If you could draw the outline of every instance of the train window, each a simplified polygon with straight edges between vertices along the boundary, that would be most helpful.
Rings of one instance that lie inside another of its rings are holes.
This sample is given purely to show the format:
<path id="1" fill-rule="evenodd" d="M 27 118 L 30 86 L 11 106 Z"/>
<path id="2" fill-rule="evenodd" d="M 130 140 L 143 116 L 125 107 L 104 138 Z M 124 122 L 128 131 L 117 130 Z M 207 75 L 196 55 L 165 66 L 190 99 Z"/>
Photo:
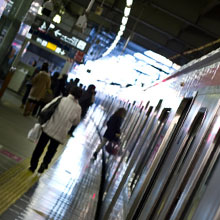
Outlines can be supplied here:
<path id="1" fill-rule="evenodd" d="M 206 189 L 212 176 L 216 166 L 218 163 L 220 159 L 220 153 L 219 149 L 220 145 L 220 129 L 219 129 L 213 143 L 214 146 L 210 155 L 200 176 L 194 189 L 189 199 L 183 212 L 182 213 L 181 219 L 191 219 L 195 212 L 203 195 L 204 195 Z"/>
<path id="2" fill-rule="evenodd" d="M 128 216 L 133 216 L 134 219 L 138 219 L 138 218 L 140 214 L 144 216 L 145 214 L 144 207 L 146 203 L 148 197 L 154 186 L 154 185 L 162 167 L 167 156 L 170 151 L 171 147 L 179 134 L 181 129 L 188 114 L 191 108 L 194 98 L 184 98 L 180 104 L 175 115 L 173 120 L 170 125 L 171 129 L 166 135 L 167 136 L 168 135 L 169 137 L 163 149 L 162 153 L 158 156 L 154 162 L 153 171 L 149 173 L 148 179 L 146 181 L 146 186 L 142 186 L 145 187 L 144 194 L 140 196 L 142 197 L 142 198 L 137 208 L 135 208 L 135 204 L 134 202 L 134 207 L 131 207 L 130 212 L 129 210 Z M 149 211 L 147 215 L 150 216 L 150 213 L 154 212 L 156 210 L 154 209 L 150 210 L 147 211 Z"/>
<path id="3" fill-rule="evenodd" d="M 165 205 L 165 203 L 167 207 L 169 205 L 164 202 L 165 200 L 166 202 L 172 190 L 173 186 L 175 183 L 177 177 L 180 172 L 187 157 L 190 151 L 191 147 L 194 142 L 196 136 L 205 118 L 207 110 L 206 108 L 201 108 L 194 119 L 191 125 L 187 134 L 182 142 L 182 143 L 179 149 L 178 156 L 175 160 L 172 169 L 166 182 L 166 186 L 164 186 L 163 190 L 160 196 L 159 203 L 160 203 L 158 211 L 156 212 L 156 216 L 153 217 L 155 217 L 160 215 L 160 211 L 162 212 L 167 212 L 166 216 L 168 220 L 169 219 L 173 209 L 178 200 L 178 196 L 175 198 L 171 205 L 169 209 L 170 210 L 163 211 Z M 178 193 L 178 194 L 181 193 L 181 188 Z"/>
<path id="4" fill-rule="evenodd" d="M 151 162 L 157 151 L 162 141 L 161 133 L 165 125 L 171 110 L 170 108 L 164 108 L 162 112 L 160 116 L 159 116 L 157 128 L 156 127 L 155 132 L 152 136 L 150 144 L 147 146 L 149 146 L 147 151 L 146 151 L 142 161 L 140 161 L 137 167 L 132 176 L 132 180 L 130 183 L 130 192 L 132 193 L 143 171 L 146 166 L 148 165 L 149 168 L 149 163 Z"/>

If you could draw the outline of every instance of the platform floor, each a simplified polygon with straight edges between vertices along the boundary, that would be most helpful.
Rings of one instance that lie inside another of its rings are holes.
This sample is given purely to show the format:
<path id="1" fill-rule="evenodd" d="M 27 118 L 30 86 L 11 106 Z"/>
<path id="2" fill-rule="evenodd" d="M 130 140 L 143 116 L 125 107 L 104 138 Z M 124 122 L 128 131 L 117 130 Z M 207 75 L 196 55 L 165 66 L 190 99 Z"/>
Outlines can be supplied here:
<path id="1" fill-rule="evenodd" d="M 89 220 L 94 219 L 98 197 L 100 182 L 102 165 L 100 157 L 95 163 L 90 160 L 93 151 L 99 141 L 99 136 L 95 125 L 95 121 L 87 117 L 77 128 L 74 133 L 74 137 L 67 139 L 65 146 L 60 146 L 57 153 L 48 170 L 41 175 L 37 173 L 33 174 L 28 170 L 30 158 L 35 145 L 26 139 L 28 132 L 37 120 L 32 117 L 23 117 L 22 111 L 19 107 L 21 98 L 8 90 L 0 102 L 0 220 L 11 220 L 20 219 L 24 220 L 63 219 L 67 220 L 72 219 L 87 219 Z"/>

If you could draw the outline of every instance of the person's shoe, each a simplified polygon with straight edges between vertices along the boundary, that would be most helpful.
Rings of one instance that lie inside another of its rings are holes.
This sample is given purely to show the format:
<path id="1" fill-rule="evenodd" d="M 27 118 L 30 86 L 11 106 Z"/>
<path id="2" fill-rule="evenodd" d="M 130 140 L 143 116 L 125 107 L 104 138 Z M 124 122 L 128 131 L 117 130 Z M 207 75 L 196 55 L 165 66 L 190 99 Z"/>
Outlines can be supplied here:
<path id="1" fill-rule="evenodd" d="M 35 169 L 31 167 L 30 167 L 27 169 L 33 173 L 35 172 Z"/>
<path id="2" fill-rule="evenodd" d="M 38 173 L 41 173 L 39 174 L 43 173 L 46 168 L 47 168 L 45 164 L 42 163 L 39 169 L 38 168 Z"/>

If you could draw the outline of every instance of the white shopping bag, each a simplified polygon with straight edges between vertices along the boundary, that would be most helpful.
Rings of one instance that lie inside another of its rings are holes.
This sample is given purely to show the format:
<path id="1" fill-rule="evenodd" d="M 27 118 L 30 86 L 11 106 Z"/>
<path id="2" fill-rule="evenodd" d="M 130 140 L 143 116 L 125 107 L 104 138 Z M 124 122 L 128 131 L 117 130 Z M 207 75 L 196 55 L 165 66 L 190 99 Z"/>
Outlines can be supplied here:
<path id="1" fill-rule="evenodd" d="M 32 129 L 28 132 L 28 137 L 27 135 L 28 140 L 32 141 L 33 142 L 37 142 L 40 136 L 42 131 L 41 126 L 39 123 L 36 123 Z"/>

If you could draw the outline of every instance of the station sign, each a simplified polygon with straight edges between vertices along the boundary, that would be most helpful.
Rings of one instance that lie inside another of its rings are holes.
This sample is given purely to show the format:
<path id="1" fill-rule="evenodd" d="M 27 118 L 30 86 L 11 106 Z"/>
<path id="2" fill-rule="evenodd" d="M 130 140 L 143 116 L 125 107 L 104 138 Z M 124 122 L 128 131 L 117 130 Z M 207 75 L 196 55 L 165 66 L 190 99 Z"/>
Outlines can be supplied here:
<path id="1" fill-rule="evenodd" d="M 65 50 L 64 50 L 51 42 L 49 42 L 38 37 L 36 38 L 36 42 L 40 44 L 40 45 L 49 49 L 57 53 L 57 54 L 64 55 L 62 56 L 66 55 L 66 54 Z"/>
<path id="2" fill-rule="evenodd" d="M 54 36 L 57 38 L 58 38 L 64 42 L 69 44 L 74 47 L 83 51 L 85 50 L 87 43 L 84 41 L 77 38 L 73 36 L 72 37 L 68 37 L 68 36 L 62 33 L 60 29 L 55 29 L 57 30 L 53 31 Z"/>
<path id="3" fill-rule="evenodd" d="M 53 23 L 43 20 L 41 17 L 37 16 L 35 20 L 35 23 L 31 26 L 36 30 L 37 28 L 37 30 L 46 34 L 57 40 L 58 40 L 70 46 L 76 48 L 74 49 L 80 50 L 85 52 L 87 50 L 88 44 L 88 43 L 81 39 L 77 37 L 72 35 L 66 31 L 65 31 L 60 28 L 56 27 Z"/>

